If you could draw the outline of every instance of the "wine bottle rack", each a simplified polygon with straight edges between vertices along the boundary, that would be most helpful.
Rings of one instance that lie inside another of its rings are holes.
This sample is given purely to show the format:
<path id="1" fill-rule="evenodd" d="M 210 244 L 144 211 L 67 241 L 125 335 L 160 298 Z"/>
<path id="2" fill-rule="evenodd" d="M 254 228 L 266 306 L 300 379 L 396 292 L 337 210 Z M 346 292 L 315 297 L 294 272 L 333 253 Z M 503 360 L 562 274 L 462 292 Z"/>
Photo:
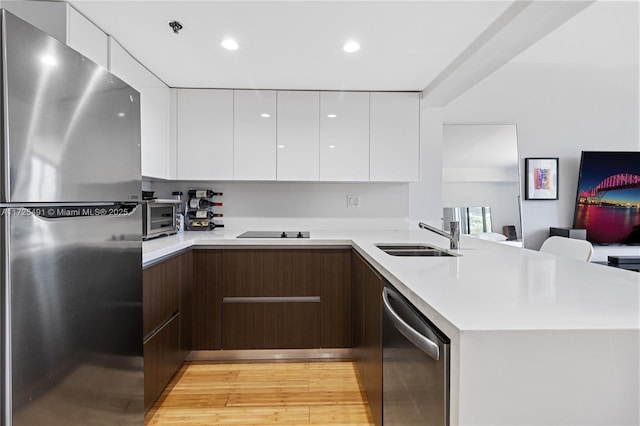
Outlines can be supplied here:
<path id="1" fill-rule="evenodd" d="M 222 196 L 223 192 L 217 192 L 210 189 L 202 189 L 190 188 L 188 192 L 188 197 L 185 212 L 185 220 L 186 230 L 193 231 L 205 231 L 225 227 L 222 221 L 223 213 L 219 211 L 219 207 L 223 206 L 222 202 L 218 201 L 218 197 Z"/>

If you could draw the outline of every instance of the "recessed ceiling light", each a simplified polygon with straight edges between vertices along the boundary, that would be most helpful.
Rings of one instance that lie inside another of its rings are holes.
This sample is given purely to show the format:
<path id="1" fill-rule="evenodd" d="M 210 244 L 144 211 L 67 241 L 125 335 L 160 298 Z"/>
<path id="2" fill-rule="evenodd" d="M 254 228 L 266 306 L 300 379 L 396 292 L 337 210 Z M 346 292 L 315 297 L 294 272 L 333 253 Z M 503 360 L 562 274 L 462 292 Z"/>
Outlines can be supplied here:
<path id="1" fill-rule="evenodd" d="M 330 118 L 335 118 L 338 116 L 335 114 L 328 114 L 327 117 Z"/>
<path id="2" fill-rule="evenodd" d="M 126 114 L 124 112 L 120 112 L 116 115 L 119 117 L 125 117 Z"/>
<path id="3" fill-rule="evenodd" d="M 335 145 L 329 145 L 328 147 L 332 149 L 336 147 Z"/>
<path id="4" fill-rule="evenodd" d="M 277 145 L 277 147 L 281 149 L 285 148 L 285 146 L 283 145 Z"/>
<path id="5" fill-rule="evenodd" d="M 360 45 L 355 41 L 348 41 L 348 42 L 344 44 L 343 49 L 345 52 L 352 53 L 357 51 L 360 49 Z"/>
<path id="6" fill-rule="evenodd" d="M 239 47 L 238 43 L 235 40 L 231 39 L 226 39 L 221 42 L 221 46 L 226 49 L 229 50 L 237 50 Z"/>
<path id="7" fill-rule="evenodd" d="M 270 116 L 271 115 L 267 113 L 264 113 L 260 114 L 260 117 L 265 118 L 269 118 Z"/>

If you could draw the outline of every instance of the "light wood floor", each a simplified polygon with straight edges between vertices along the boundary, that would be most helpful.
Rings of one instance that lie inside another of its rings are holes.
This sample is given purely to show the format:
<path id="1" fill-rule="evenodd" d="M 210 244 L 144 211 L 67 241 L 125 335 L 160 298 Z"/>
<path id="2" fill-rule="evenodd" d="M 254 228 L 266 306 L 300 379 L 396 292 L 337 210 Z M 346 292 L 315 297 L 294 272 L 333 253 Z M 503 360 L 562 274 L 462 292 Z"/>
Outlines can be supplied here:
<path id="1" fill-rule="evenodd" d="M 184 365 L 146 416 L 145 425 L 225 425 L 229 424 L 244 425 L 371 425 L 367 407 L 360 390 L 353 363 L 344 361 L 312 362 L 242 363 L 237 364 L 192 362 Z"/>

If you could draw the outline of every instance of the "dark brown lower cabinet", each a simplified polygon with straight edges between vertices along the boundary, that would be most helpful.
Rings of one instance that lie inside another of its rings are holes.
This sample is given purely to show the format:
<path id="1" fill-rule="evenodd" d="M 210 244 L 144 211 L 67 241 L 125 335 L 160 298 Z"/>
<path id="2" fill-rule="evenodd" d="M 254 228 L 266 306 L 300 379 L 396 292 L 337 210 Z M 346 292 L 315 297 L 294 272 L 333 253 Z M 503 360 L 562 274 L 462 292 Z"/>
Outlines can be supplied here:
<path id="1" fill-rule="evenodd" d="M 352 258 L 352 274 L 354 293 L 354 346 L 357 368 L 373 420 L 376 425 L 382 425 L 382 306 L 381 297 L 383 285 L 383 279 L 359 254 L 353 251 Z"/>
<path id="2" fill-rule="evenodd" d="M 352 319 L 352 294 L 351 271 L 351 248 L 342 250 L 326 250 L 321 253 L 321 274 L 322 278 L 321 293 L 321 338 L 320 347 L 325 348 L 351 348 L 353 344 Z"/>
<path id="3" fill-rule="evenodd" d="M 320 347 L 320 306 L 319 302 L 263 302 L 241 303 L 223 303 L 222 334 L 222 348 L 227 349 L 303 349 Z"/>
<path id="4" fill-rule="evenodd" d="M 191 350 L 214 350 L 221 349 L 221 302 L 222 298 L 221 291 L 221 250 L 193 250 L 193 278 L 191 312 Z"/>
<path id="5" fill-rule="evenodd" d="M 161 393 L 163 389 L 180 367 L 188 352 L 190 344 L 190 311 L 192 256 L 191 252 L 186 252 L 155 264 L 143 270 L 143 330 L 144 358 L 144 400 L 145 410 L 149 409 Z"/>
<path id="6" fill-rule="evenodd" d="M 150 408 L 179 367 L 190 350 L 351 348 L 354 343 L 354 331 L 358 337 L 363 335 L 364 318 L 362 314 L 364 301 L 352 287 L 352 250 L 344 248 L 308 248 L 214 249 L 202 248 L 188 251 L 147 268 L 143 271 L 144 307 L 145 408 Z M 361 299 L 357 304 L 352 301 L 354 295 Z M 371 316 L 376 307 L 367 310 Z"/>
<path id="7" fill-rule="evenodd" d="M 222 314 L 222 349 L 297 349 L 320 348 L 348 348 L 352 346 L 351 259 L 351 249 L 284 248 L 246 249 L 223 249 L 221 262 Z"/>
<path id="8" fill-rule="evenodd" d="M 143 345 L 144 355 L 144 401 L 145 411 L 150 408 L 162 392 L 164 388 L 181 365 L 184 360 L 184 354 L 180 346 L 180 315 L 178 314 L 152 335 Z"/>
<path id="9" fill-rule="evenodd" d="M 180 337 L 181 347 L 185 358 L 192 347 L 192 326 L 193 298 L 193 253 L 191 250 L 182 254 L 180 257 L 181 278 L 180 283 Z"/>
<path id="10" fill-rule="evenodd" d="M 353 326 L 352 330 L 353 336 L 353 350 L 356 361 L 356 369 L 361 382 L 363 384 L 364 374 L 363 364 L 362 362 L 364 343 L 364 272 L 366 267 L 366 263 L 354 249 L 351 254 L 351 269 L 352 291 L 352 302 Z"/>

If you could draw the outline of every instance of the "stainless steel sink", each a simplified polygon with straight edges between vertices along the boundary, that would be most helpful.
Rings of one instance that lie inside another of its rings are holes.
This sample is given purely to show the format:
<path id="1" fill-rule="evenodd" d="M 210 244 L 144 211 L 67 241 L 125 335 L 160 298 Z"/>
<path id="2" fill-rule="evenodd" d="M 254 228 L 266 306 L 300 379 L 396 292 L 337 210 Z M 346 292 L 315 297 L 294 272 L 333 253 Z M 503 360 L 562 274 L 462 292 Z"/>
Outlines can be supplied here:
<path id="1" fill-rule="evenodd" d="M 376 244 L 377 247 L 389 255 L 398 256 L 434 257 L 454 257 L 455 255 L 439 248 L 424 244 L 392 244 L 394 245 L 386 244 Z"/>
<path id="2" fill-rule="evenodd" d="M 385 250 L 385 252 L 391 255 L 396 256 L 423 256 L 428 257 L 426 256 L 435 257 L 452 257 L 453 255 L 449 253 L 443 251 L 437 250 Z"/>
<path id="3" fill-rule="evenodd" d="M 438 248 L 431 246 L 423 244 L 417 244 L 411 245 L 413 244 L 376 244 L 376 248 L 377 247 L 384 251 L 389 250 L 433 250 Z"/>

